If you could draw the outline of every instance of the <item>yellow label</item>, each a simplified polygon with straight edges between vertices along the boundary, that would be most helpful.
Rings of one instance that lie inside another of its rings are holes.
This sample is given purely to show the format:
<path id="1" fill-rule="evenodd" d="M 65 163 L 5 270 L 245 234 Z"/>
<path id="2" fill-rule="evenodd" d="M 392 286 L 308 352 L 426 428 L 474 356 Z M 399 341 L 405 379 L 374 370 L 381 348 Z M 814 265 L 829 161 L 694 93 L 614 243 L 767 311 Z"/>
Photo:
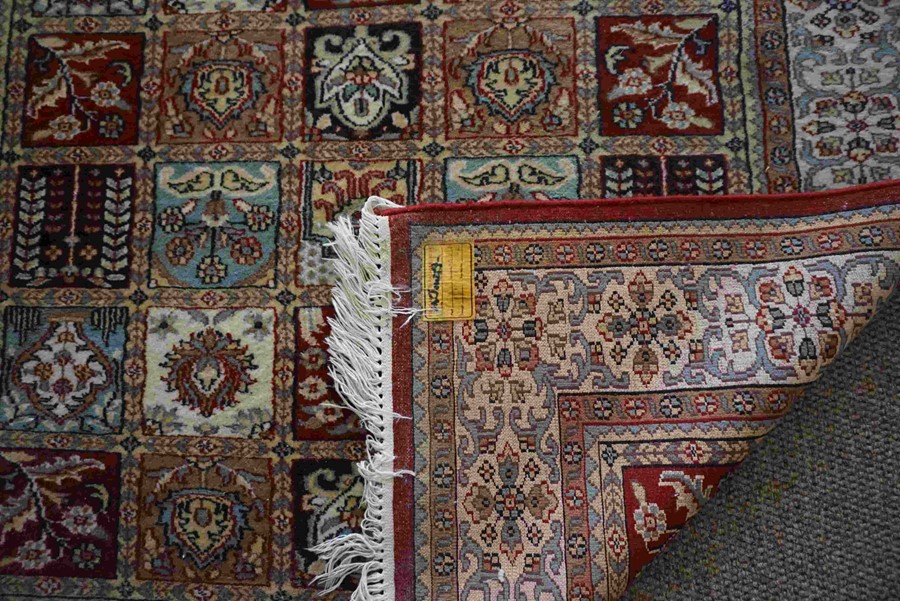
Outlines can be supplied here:
<path id="1" fill-rule="evenodd" d="M 454 242 L 450 243 L 425 244 L 424 257 L 423 280 L 425 319 L 434 321 L 471 319 L 474 315 L 474 273 L 473 244 L 469 242 Z"/>

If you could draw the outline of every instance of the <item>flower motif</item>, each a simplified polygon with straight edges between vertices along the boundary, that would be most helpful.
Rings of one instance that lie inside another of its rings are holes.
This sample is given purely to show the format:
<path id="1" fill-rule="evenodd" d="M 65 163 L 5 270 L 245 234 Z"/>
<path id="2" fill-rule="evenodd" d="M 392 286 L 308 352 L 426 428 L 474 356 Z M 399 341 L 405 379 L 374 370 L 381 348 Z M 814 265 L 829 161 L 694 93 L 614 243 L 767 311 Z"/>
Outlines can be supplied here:
<path id="1" fill-rule="evenodd" d="M 227 274 L 227 269 L 225 265 L 218 256 L 207 256 L 201 260 L 197 268 L 197 276 L 200 281 L 205 284 L 216 284 L 222 281 Z"/>
<path id="2" fill-rule="evenodd" d="M 96 515 L 90 507 L 81 505 L 69 508 L 61 522 L 64 527 L 74 534 L 87 535 L 92 534 L 96 529 L 98 524 Z"/>
<path id="3" fill-rule="evenodd" d="M 312 371 L 322 369 L 325 364 L 326 358 L 326 354 L 323 349 L 315 347 L 311 347 L 299 354 L 300 366 L 304 369 Z"/>
<path id="4" fill-rule="evenodd" d="M 218 228 L 229 224 L 229 216 L 225 201 L 218 190 L 214 190 L 212 194 L 212 198 L 207 202 L 200 218 L 202 223 L 209 228 Z"/>
<path id="5" fill-rule="evenodd" d="M 51 553 L 43 538 L 26 542 L 20 546 L 16 555 L 16 561 L 21 565 L 24 570 L 40 570 L 52 561 Z"/>
<path id="6" fill-rule="evenodd" d="M 634 527 L 636 532 L 642 537 L 645 542 L 651 542 L 659 540 L 660 536 L 666 532 L 667 525 L 665 512 L 655 503 L 651 503 L 643 502 L 638 509 L 634 510 L 633 517 L 635 522 Z"/>
<path id="7" fill-rule="evenodd" d="M 245 212 L 245 217 L 247 222 L 247 226 L 251 232 L 258 232 L 266 230 L 271 226 L 274 220 L 274 214 L 272 210 L 264 206 L 258 205 L 251 205 Z"/>
<path id="8" fill-rule="evenodd" d="M 244 317 L 244 321 L 247 326 L 243 331 L 242 334 L 251 338 L 257 341 L 264 341 L 270 338 L 272 334 L 273 316 L 265 311 L 250 311 Z"/>
<path id="9" fill-rule="evenodd" d="M 538 343 L 544 338 L 545 321 L 535 315 L 537 300 L 534 292 L 517 292 L 509 280 L 501 279 L 488 291 L 488 281 L 476 280 L 476 319 L 463 323 L 462 334 L 467 343 L 475 345 L 475 369 L 480 372 L 496 372 L 505 380 L 509 380 L 513 375 L 515 369 L 532 372 L 540 360 L 540 350 Z"/>
<path id="10" fill-rule="evenodd" d="M 67 114 L 58 116 L 48 124 L 50 129 L 53 134 L 54 139 L 61 141 L 71 140 L 81 132 L 81 125 L 78 119 L 71 115 Z"/>
<path id="11" fill-rule="evenodd" d="M 107 81 L 103 81 L 96 84 L 91 91 L 91 98 L 95 104 L 101 107 L 108 107 L 116 105 L 120 98 L 121 91 L 119 87 L 112 82 Z"/>
<path id="12" fill-rule="evenodd" d="M 857 20 L 857 18 L 854 14 L 847 12 L 839 12 L 834 19 L 834 31 L 840 36 L 844 38 L 851 38 L 857 34 L 860 30 Z"/>
<path id="13" fill-rule="evenodd" d="M 862 138 L 858 137 L 850 141 L 847 148 L 847 157 L 858 163 L 863 163 L 871 157 L 873 153 L 870 142 Z"/>
<path id="14" fill-rule="evenodd" d="M 99 252 L 96 246 L 92 245 L 87 245 L 81 249 L 79 253 L 80 256 L 87 261 L 92 260 Z"/>
<path id="15" fill-rule="evenodd" d="M 124 130 L 124 121 L 121 116 L 114 114 L 110 115 L 104 115 L 100 120 L 98 124 L 98 133 L 103 137 L 109 139 L 117 138 L 121 136 Z"/>
<path id="16" fill-rule="evenodd" d="M 652 86 L 651 78 L 643 69 L 637 68 L 630 68 L 623 71 L 619 79 L 618 86 L 618 90 L 621 95 L 643 94 L 650 90 Z"/>
<path id="17" fill-rule="evenodd" d="M 168 207 L 161 211 L 157 218 L 158 226 L 164 231 L 168 233 L 172 233 L 181 231 L 185 224 L 185 215 L 179 207 Z"/>
<path id="18" fill-rule="evenodd" d="M 81 569 L 93 569 L 98 565 L 102 557 L 101 552 L 95 545 L 86 543 L 80 545 L 73 550 L 73 563 Z"/>
<path id="19" fill-rule="evenodd" d="M 802 371 L 807 376 L 811 376 L 824 364 L 830 361 L 836 355 L 840 342 L 839 332 L 844 326 L 848 318 L 847 312 L 837 299 L 836 293 L 837 287 L 827 275 L 808 275 L 791 265 L 779 278 L 762 278 L 757 285 L 757 294 L 761 304 L 756 315 L 756 323 L 760 330 L 771 358 L 778 363 L 790 363 L 797 360 Z"/>
<path id="20" fill-rule="evenodd" d="M 166 311 L 161 312 L 152 313 L 148 319 L 148 334 L 164 338 L 170 335 L 178 335 L 178 330 L 176 327 L 177 316 L 174 312 Z"/>
<path id="21" fill-rule="evenodd" d="M 323 398 L 327 392 L 327 384 L 320 378 L 315 376 L 311 376 L 297 384 L 297 393 L 303 398 L 309 401 L 314 401 Z"/>
<path id="22" fill-rule="evenodd" d="M 543 534 L 536 523 L 546 523 L 558 509 L 559 500 L 551 489 L 546 479 L 540 479 L 540 469 L 533 459 L 520 466 L 520 456 L 508 442 L 498 456 L 484 456 L 478 472 L 483 482 L 473 484 L 468 490 L 461 505 L 476 525 L 480 527 L 482 540 L 493 546 L 499 541 L 500 551 L 512 562 L 525 551 L 525 541 L 538 548 L 543 539 Z"/>
<path id="23" fill-rule="evenodd" d="M 864 93 L 854 90 L 845 94 L 840 101 L 845 111 L 852 114 L 857 114 L 862 112 L 868 103 L 868 98 Z"/>
<path id="24" fill-rule="evenodd" d="M 256 238 L 247 236 L 240 238 L 234 241 L 231 246 L 231 255 L 235 262 L 240 265 L 251 265 L 257 262 L 263 256 L 262 245 Z"/>
<path id="25" fill-rule="evenodd" d="M 53 261 L 57 260 L 63 254 L 63 250 L 57 245 L 51 245 L 46 247 L 44 251 L 44 255 L 48 260 Z"/>
<path id="26" fill-rule="evenodd" d="M 165 248 L 166 256 L 172 265 L 182 266 L 188 264 L 195 255 L 194 245 L 191 240 L 185 237 L 178 237 L 172 239 L 167 243 Z"/>
<path id="27" fill-rule="evenodd" d="M 602 314 L 596 326 L 597 331 L 606 343 L 612 343 L 607 349 L 614 364 L 621 366 L 631 357 L 631 372 L 645 384 L 649 384 L 660 371 L 660 355 L 673 366 L 683 355 L 678 341 L 685 340 L 694 329 L 694 324 L 688 314 L 679 307 L 685 302 L 668 289 L 659 294 L 654 283 L 641 271 L 627 284 L 627 298 L 616 289 L 604 299 L 611 310 Z"/>
<path id="28" fill-rule="evenodd" d="M 613 110 L 612 117 L 615 124 L 626 129 L 634 129 L 643 122 L 644 114 L 643 109 L 639 108 L 637 104 L 633 102 L 623 102 L 616 105 Z"/>
<path id="29" fill-rule="evenodd" d="M 695 116 L 695 112 L 688 104 L 679 102 L 669 102 L 663 110 L 659 118 L 664 123 L 669 127 L 673 129 L 685 129 L 691 126 L 693 117 Z"/>

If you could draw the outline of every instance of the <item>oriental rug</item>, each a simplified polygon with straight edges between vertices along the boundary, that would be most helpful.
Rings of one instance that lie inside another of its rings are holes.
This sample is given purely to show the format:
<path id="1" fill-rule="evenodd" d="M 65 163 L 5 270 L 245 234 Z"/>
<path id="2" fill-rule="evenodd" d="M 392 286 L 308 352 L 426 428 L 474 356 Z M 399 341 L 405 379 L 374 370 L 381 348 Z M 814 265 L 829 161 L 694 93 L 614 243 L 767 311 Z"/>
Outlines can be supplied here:
<path id="1" fill-rule="evenodd" d="M 900 274 L 900 182 L 890 182 L 838 192 L 725 198 L 710 202 L 684 197 L 544 203 L 518 202 L 403 208 L 375 196 L 364 207 L 358 233 L 348 218 L 334 226 L 339 266 L 330 341 L 337 387 L 370 431 L 369 460 L 361 465 L 367 503 L 363 532 L 341 536 L 320 546 L 328 563 L 323 579 L 332 586 L 348 573 L 360 573 L 359 596 L 364 599 L 519 599 L 618 600 L 637 574 L 715 494 L 723 479 L 746 458 L 754 443 L 775 426 L 802 393 L 859 333 L 896 288 Z"/>
<path id="2" fill-rule="evenodd" d="M 334 281 L 331 221 L 358 214 L 371 194 L 400 205 L 678 195 L 709 196 L 830 190 L 900 177 L 897 8 L 888 0 L 37 0 L 0 0 L 0 477 L 0 597 L 12 599 L 157 599 L 306 601 L 321 592 L 324 563 L 310 548 L 364 527 L 364 476 L 355 464 L 368 456 L 365 427 L 342 403 L 329 374 L 328 346 Z M 325 598 L 348 599 L 359 583 L 353 575 Z"/>

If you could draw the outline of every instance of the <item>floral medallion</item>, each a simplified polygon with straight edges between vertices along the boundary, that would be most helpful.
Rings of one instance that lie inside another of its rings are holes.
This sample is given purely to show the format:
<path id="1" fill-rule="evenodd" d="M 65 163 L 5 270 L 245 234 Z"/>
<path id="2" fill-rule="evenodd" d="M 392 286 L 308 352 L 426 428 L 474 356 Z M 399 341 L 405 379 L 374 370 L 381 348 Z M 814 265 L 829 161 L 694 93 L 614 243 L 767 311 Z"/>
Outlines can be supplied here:
<path id="1" fill-rule="evenodd" d="M 552 87 L 557 83 L 552 64 L 540 54 L 527 50 L 508 50 L 482 54 L 468 66 L 469 76 L 466 83 L 473 92 L 478 103 L 486 106 L 490 114 L 499 116 L 511 123 L 516 122 L 526 114 L 533 114 L 537 106 L 547 101 Z"/>
<path id="2" fill-rule="evenodd" d="M 225 128 L 230 121 L 240 118 L 241 114 L 254 106 L 263 92 L 261 73 L 253 65 L 236 61 L 210 61 L 196 66 L 185 79 L 181 91 L 188 109 L 200 115 L 201 119 L 210 121 L 219 129 Z"/>
<path id="3" fill-rule="evenodd" d="M 167 32 L 164 39 L 163 80 L 160 103 L 162 111 L 158 142 L 171 144 L 226 141 L 237 142 L 276 142 L 282 138 L 282 101 L 281 96 L 284 44 L 283 31 L 227 31 L 211 34 L 204 32 Z"/>
<path id="4" fill-rule="evenodd" d="M 147 373 L 143 405 L 144 431 L 166 435 L 197 435 L 253 438 L 269 434 L 273 412 L 272 367 L 274 351 L 275 314 L 271 309 L 195 310 L 152 307 L 148 311 L 146 349 Z"/>
<path id="5" fill-rule="evenodd" d="M 251 374 L 259 367 L 253 364 L 253 355 L 248 352 L 248 347 L 242 344 L 229 333 L 223 333 L 213 328 L 208 328 L 199 332 L 193 332 L 187 340 L 182 340 L 166 354 L 166 361 L 159 366 L 167 372 L 164 381 L 168 390 L 173 391 L 178 402 L 198 412 L 204 417 L 211 417 L 214 413 L 235 405 L 239 393 L 246 394 L 256 381 Z"/>
<path id="6" fill-rule="evenodd" d="M 444 70 L 448 88 L 446 99 L 447 136 L 451 138 L 473 138 L 503 136 L 574 136 L 577 125 L 574 67 L 575 45 L 574 23 L 571 19 L 531 18 L 524 4 L 508 0 L 492 8 L 492 18 L 450 21 L 445 27 L 444 52 Z"/>
<path id="7" fill-rule="evenodd" d="M 160 505 L 161 512 L 157 523 L 163 527 L 166 543 L 180 550 L 181 557 L 188 560 L 201 570 L 208 568 L 212 563 L 222 561 L 228 552 L 237 549 L 248 528 L 247 517 L 250 508 L 242 504 L 236 494 L 203 488 L 178 490 L 170 493 Z"/>
<path id="8" fill-rule="evenodd" d="M 263 459 L 243 458 L 235 459 L 187 457 L 146 453 L 141 459 L 141 500 L 139 512 L 140 544 L 138 575 L 140 579 L 190 580 L 202 577 L 204 582 L 265 585 L 269 579 L 271 526 L 270 515 L 272 487 L 269 461 Z"/>
<path id="9" fill-rule="evenodd" d="M 209 164 L 189 163 L 157 163 L 154 236 L 151 248 L 150 287 L 217 288 L 255 286 L 274 287 L 277 261 L 278 229 L 281 196 L 278 163 L 246 162 Z"/>
<path id="10" fill-rule="evenodd" d="M 417 137 L 420 131 L 420 78 L 422 42 L 421 26 L 411 23 L 396 23 L 351 27 L 314 27 L 307 32 L 306 57 L 309 66 L 305 83 L 305 125 L 307 137 L 311 139 L 395 139 Z"/>
<path id="11" fill-rule="evenodd" d="M 0 509 L 0 573 L 21 577 L 46 575 L 85 578 L 115 578 L 117 569 L 117 530 L 119 526 L 119 456 L 113 453 L 82 451 L 54 451 L 43 449 L 0 448 L 0 479 L 3 483 L 3 502 Z"/>
<path id="12" fill-rule="evenodd" d="M 31 36 L 28 43 L 26 104 L 22 140 L 23 146 L 87 146 L 136 144 L 138 136 L 139 93 L 138 89 L 142 71 L 144 34 L 61 34 Z"/>
<path id="13" fill-rule="evenodd" d="M 59 309 L 10 306 L 4 310 L 3 371 L 4 377 L 0 382 L 0 429 L 23 430 L 42 432 L 72 432 L 96 434 L 113 433 L 120 430 L 123 406 L 122 362 L 126 352 L 128 311 L 124 308 L 71 308 Z"/>

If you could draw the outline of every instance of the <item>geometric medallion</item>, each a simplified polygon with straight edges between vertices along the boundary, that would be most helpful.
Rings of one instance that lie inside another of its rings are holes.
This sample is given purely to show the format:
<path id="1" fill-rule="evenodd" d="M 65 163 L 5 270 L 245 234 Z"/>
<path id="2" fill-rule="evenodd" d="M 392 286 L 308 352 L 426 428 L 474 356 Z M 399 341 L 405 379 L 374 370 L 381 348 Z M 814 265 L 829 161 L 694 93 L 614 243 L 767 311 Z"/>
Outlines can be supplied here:
<path id="1" fill-rule="evenodd" d="M 168 144 L 222 142 L 278 142 L 282 137 L 281 92 L 283 73 L 284 34 L 276 31 L 228 31 L 215 35 L 200 31 L 184 32 L 168 32 L 163 36 L 164 68 L 160 102 L 162 111 L 159 128 L 159 142 Z"/>
<path id="2" fill-rule="evenodd" d="M 45 432 L 73 432 L 89 434 L 106 434 L 118 432 L 121 426 L 123 403 L 122 367 L 126 352 L 128 312 L 124 307 L 91 308 L 87 307 L 48 308 L 42 307 L 8 306 L 3 313 L 4 335 L 3 339 L 2 374 L 0 381 L 0 429 Z"/>
<path id="3" fill-rule="evenodd" d="M 139 508 L 140 548 L 137 576 L 141 579 L 167 580 L 249 585 L 265 585 L 268 581 L 271 537 L 270 510 L 272 487 L 269 460 L 261 458 L 190 457 L 145 453 L 141 458 L 141 496 Z"/>
<path id="4" fill-rule="evenodd" d="M 212 310 L 150 307 L 147 318 L 146 363 L 147 372 L 143 402 L 144 431 L 148 434 L 253 438 L 267 435 L 272 425 L 272 369 L 275 341 L 275 315 L 273 309 L 255 308 Z"/>
<path id="5" fill-rule="evenodd" d="M 421 26 L 412 22 L 362 26 L 313 27 L 306 32 L 305 125 L 307 139 L 406 139 L 419 136 L 421 131 L 420 90 L 422 39 Z"/>

